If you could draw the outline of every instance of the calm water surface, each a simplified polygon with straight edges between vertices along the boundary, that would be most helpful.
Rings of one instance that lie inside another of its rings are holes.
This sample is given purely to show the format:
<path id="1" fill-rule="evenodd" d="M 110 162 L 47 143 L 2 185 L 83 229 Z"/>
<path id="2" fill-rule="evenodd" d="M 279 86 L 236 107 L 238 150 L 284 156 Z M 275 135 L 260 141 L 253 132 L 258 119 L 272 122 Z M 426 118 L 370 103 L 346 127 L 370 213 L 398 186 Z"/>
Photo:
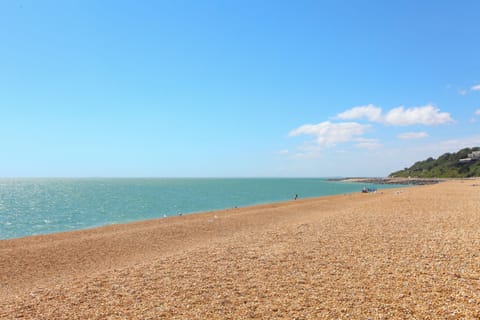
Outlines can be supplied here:
<path id="1" fill-rule="evenodd" d="M 181 179 L 155 179 L 0 179 L 0 239 L 16 238 L 25 236 L 81 229 L 97 226 L 206 211 L 289 200 L 297 193 L 300 198 L 324 196 L 328 195 L 359 192 L 363 185 L 355 183 L 331 182 L 321 179 Z M 392 186 L 374 186 L 380 189 Z"/>

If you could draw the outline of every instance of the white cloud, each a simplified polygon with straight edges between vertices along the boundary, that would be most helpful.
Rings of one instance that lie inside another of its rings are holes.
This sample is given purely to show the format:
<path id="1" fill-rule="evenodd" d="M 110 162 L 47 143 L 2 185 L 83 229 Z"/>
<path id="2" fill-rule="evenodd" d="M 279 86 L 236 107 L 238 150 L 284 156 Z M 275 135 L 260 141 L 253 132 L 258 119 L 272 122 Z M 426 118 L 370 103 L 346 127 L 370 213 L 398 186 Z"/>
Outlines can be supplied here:
<path id="1" fill-rule="evenodd" d="M 392 109 L 384 115 L 381 108 L 377 107 L 372 104 L 368 104 L 370 105 L 354 107 L 339 114 L 335 117 L 343 120 L 360 119 L 365 118 L 372 122 L 377 122 L 395 126 L 422 125 L 435 125 L 451 123 L 454 122 L 450 114 L 446 112 L 441 112 L 436 106 L 429 104 L 424 106 L 408 108 L 406 109 L 402 106 Z"/>
<path id="2" fill-rule="evenodd" d="M 281 153 L 295 159 L 321 159 L 325 151 L 325 148 L 336 146 L 337 144 L 350 142 L 349 146 L 353 145 L 356 148 L 365 149 L 373 152 L 377 149 L 382 148 L 383 153 L 383 146 L 378 139 L 370 139 L 363 137 L 366 132 L 371 126 L 370 124 L 363 124 L 355 122 L 340 122 L 336 123 L 327 121 L 316 124 L 305 124 L 293 130 L 289 133 L 290 138 L 303 135 L 311 136 L 314 138 L 306 141 L 293 152 L 280 151 Z M 379 108 L 370 103 L 369 105 L 355 107 L 338 114 L 335 118 L 344 120 L 351 119 L 365 119 L 369 122 L 395 126 L 424 125 L 428 126 L 452 123 L 454 122 L 449 112 L 442 112 L 435 106 L 431 104 L 419 107 L 405 108 L 402 106 L 392 109 L 385 113 Z M 428 137 L 427 132 L 406 132 L 397 136 L 402 139 L 419 139 Z"/>
<path id="3" fill-rule="evenodd" d="M 472 91 L 480 91 L 480 84 L 476 85 L 475 85 L 470 88 Z"/>
<path id="4" fill-rule="evenodd" d="M 404 132 L 406 133 L 399 134 L 397 137 L 400 139 L 407 140 L 416 139 L 420 139 L 428 137 L 428 134 L 425 132 Z"/>
<path id="5" fill-rule="evenodd" d="M 383 121 L 387 124 L 399 126 L 404 126 L 420 124 L 421 125 L 436 125 L 452 123 L 453 121 L 450 114 L 446 112 L 439 112 L 441 110 L 430 104 L 425 106 L 419 107 L 415 107 L 406 109 L 402 106 L 392 109 L 386 114 Z"/>
<path id="6" fill-rule="evenodd" d="M 377 122 L 381 121 L 381 117 L 382 109 L 373 105 L 374 104 L 370 104 L 365 106 L 358 106 L 341 113 L 337 115 L 337 118 L 345 120 L 359 119 L 366 118 L 370 121 Z"/>
<path id="7" fill-rule="evenodd" d="M 475 115 L 480 115 L 480 109 L 478 109 L 475 111 Z"/>
<path id="8" fill-rule="evenodd" d="M 458 89 L 457 92 L 461 95 L 466 95 L 468 92 L 468 90 L 466 89 Z"/>
<path id="9" fill-rule="evenodd" d="M 358 138 L 355 140 L 358 142 L 355 146 L 358 148 L 368 149 L 371 150 L 379 148 L 382 146 L 378 141 L 377 139 Z"/>
<path id="10" fill-rule="evenodd" d="M 334 146 L 338 143 L 352 141 L 354 137 L 362 135 L 369 126 L 353 122 L 333 123 L 327 121 L 315 125 L 307 124 L 291 131 L 289 136 L 312 135 L 316 137 L 316 143 L 322 147 L 329 147 Z"/>

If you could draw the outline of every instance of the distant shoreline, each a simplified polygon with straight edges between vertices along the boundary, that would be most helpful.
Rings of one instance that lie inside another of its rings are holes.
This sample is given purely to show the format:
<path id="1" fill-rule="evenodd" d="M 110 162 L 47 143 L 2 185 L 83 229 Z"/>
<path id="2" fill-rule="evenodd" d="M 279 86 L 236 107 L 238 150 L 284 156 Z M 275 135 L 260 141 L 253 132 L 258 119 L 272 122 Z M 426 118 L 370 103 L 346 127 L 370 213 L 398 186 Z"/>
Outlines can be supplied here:
<path id="1" fill-rule="evenodd" d="M 0 194 L 3 202 L 0 211 L 3 220 L 0 224 L 0 239 L 9 239 L 35 235 L 90 228 L 98 226 L 189 214 L 196 214 L 207 211 L 274 203 L 292 200 L 297 193 L 299 199 L 360 192 L 363 187 L 356 184 L 329 182 L 324 178 L 177 178 L 168 179 L 156 178 L 138 179 L 134 178 L 116 179 L 105 178 L 81 179 L 66 179 L 0 180 L 2 187 Z M 36 203 L 35 208 L 25 207 L 21 203 Z M 377 185 L 378 190 L 397 186 Z M 43 190 L 32 194 L 25 190 Z"/>
<path id="2" fill-rule="evenodd" d="M 446 181 L 448 179 L 432 178 L 385 178 L 351 177 L 347 177 L 345 178 L 336 178 L 328 179 L 328 181 L 349 182 L 367 183 L 378 184 L 388 184 L 409 185 L 429 185 L 436 184 L 440 182 Z"/>

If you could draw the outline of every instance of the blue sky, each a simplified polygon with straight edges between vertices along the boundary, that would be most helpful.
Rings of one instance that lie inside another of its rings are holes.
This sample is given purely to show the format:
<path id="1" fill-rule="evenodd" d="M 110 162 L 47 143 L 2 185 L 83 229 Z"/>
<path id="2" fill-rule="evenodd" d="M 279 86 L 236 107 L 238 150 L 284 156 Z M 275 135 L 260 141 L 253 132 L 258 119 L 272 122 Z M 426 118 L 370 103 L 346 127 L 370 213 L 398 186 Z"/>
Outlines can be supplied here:
<path id="1" fill-rule="evenodd" d="M 468 146 L 480 146 L 480 1 L 87 1 L 12 1 L 0 1 L 0 177 L 111 177 L 124 176 L 187 177 L 264 177 L 383 176 L 430 156 L 434 157 Z"/>

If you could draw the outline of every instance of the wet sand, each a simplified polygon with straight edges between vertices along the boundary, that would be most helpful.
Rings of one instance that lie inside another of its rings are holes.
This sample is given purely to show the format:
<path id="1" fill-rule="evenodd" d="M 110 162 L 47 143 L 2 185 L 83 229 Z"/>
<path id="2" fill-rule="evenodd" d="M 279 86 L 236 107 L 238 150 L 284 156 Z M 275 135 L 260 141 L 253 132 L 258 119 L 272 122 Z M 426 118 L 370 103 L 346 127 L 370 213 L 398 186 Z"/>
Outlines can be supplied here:
<path id="1" fill-rule="evenodd" d="M 376 193 L 343 195 L 228 210 L 58 234 L 0 241 L 0 319 L 310 319 L 480 319 L 480 180 L 464 180 L 409 188 L 384 190 Z"/>

